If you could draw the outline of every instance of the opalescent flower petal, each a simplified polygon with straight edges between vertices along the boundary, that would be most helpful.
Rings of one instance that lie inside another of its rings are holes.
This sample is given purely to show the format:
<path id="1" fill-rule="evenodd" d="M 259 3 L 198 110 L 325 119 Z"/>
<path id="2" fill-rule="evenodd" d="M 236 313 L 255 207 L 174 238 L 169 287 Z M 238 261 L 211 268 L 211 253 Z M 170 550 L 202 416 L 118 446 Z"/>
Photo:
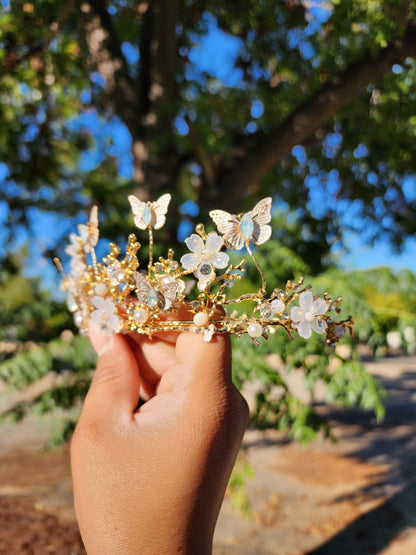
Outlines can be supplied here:
<path id="1" fill-rule="evenodd" d="M 311 292 L 307 291 L 300 294 L 299 299 L 299 305 L 303 311 L 307 311 L 313 301 L 313 296 Z"/>
<path id="2" fill-rule="evenodd" d="M 225 253 L 221 252 L 215 254 L 211 257 L 211 261 L 212 265 L 216 268 L 225 268 L 228 264 L 229 260 L 229 256 Z"/>
<path id="3" fill-rule="evenodd" d="M 328 306 L 324 299 L 322 298 L 318 298 L 313 301 L 312 306 L 316 315 L 320 315 L 325 313 L 327 310 Z"/>
<path id="4" fill-rule="evenodd" d="M 302 313 L 301 309 L 297 306 L 291 308 L 290 316 L 293 321 L 297 322 L 301 321 L 302 317 Z"/>
<path id="5" fill-rule="evenodd" d="M 310 337 L 312 332 L 311 327 L 311 323 L 305 320 L 301 321 L 297 329 L 300 336 L 306 339 Z"/>
<path id="6" fill-rule="evenodd" d="M 182 265 L 185 270 L 192 270 L 196 268 L 199 264 L 200 260 L 200 256 L 199 256 L 195 254 L 189 253 L 184 255 L 183 255 L 180 260 L 180 261 Z"/>
<path id="7" fill-rule="evenodd" d="M 192 234 L 191 236 L 184 240 L 189 250 L 195 253 L 202 253 L 204 249 L 204 243 L 202 239 L 199 235 L 195 234 Z"/>
<path id="8" fill-rule="evenodd" d="M 317 333 L 324 333 L 327 328 L 327 324 L 326 324 L 325 320 L 324 320 L 320 318 L 315 318 L 311 323 L 312 330 L 316 332 Z"/>
<path id="9" fill-rule="evenodd" d="M 105 311 L 106 309 L 106 304 L 105 299 L 100 296 L 97 295 L 97 296 L 92 297 L 91 301 L 94 307 L 95 306 L 98 310 L 102 311 Z"/>
<path id="10" fill-rule="evenodd" d="M 210 232 L 206 240 L 206 249 L 212 253 L 219 251 L 222 245 L 222 238 L 215 232 Z"/>

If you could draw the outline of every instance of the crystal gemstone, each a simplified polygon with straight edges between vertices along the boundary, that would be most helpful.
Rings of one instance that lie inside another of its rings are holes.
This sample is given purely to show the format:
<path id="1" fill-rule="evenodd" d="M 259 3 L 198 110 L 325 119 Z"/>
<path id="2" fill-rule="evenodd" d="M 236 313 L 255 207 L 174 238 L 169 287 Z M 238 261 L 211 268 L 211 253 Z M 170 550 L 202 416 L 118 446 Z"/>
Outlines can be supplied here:
<path id="1" fill-rule="evenodd" d="M 157 305 L 158 303 L 158 296 L 157 291 L 153 288 L 152 288 L 148 291 L 147 296 L 147 300 L 150 307 L 153 307 Z"/>
<path id="2" fill-rule="evenodd" d="M 253 220 L 250 215 L 251 214 L 246 213 L 242 218 L 240 224 L 240 230 L 242 235 L 243 235 L 246 240 L 250 240 L 252 237 L 254 229 L 254 224 Z"/>
<path id="3" fill-rule="evenodd" d="M 153 214 L 153 213 L 149 206 L 146 205 L 143 209 L 142 217 L 144 222 L 147 226 L 150 226 L 152 224 Z"/>

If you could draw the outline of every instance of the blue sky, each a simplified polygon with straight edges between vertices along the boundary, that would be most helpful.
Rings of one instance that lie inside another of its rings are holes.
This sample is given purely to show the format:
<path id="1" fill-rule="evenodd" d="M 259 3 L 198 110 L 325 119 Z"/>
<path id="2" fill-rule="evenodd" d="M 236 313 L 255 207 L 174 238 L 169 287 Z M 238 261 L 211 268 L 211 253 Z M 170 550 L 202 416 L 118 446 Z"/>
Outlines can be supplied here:
<path id="1" fill-rule="evenodd" d="M 402 254 L 395 253 L 388 241 L 380 240 L 372 247 L 362 244 L 359 237 L 356 237 L 351 239 L 350 247 L 352 252 L 342 258 L 341 265 L 347 269 L 356 268 L 371 268 L 377 266 L 389 266 L 397 270 L 406 268 L 416 273 L 416 238 L 410 238 L 405 241 L 404 249 Z"/>

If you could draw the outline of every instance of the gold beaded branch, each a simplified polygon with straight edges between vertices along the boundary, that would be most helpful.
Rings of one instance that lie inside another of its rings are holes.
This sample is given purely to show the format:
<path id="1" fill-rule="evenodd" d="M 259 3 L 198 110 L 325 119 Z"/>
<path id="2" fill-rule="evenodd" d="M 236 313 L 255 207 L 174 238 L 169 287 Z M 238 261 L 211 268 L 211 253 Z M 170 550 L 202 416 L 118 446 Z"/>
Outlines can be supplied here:
<path id="1" fill-rule="evenodd" d="M 239 336 L 247 332 L 255 344 L 259 344 L 259 338 L 274 332 L 277 326 L 283 327 L 292 339 L 294 330 L 306 340 L 314 332 L 326 335 L 326 343 L 333 345 L 348 332 L 352 333 L 353 323 L 351 318 L 337 322 L 333 315 L 339 313 L 340 298 L 332 302 L 326 293 L 323 298 L 314 296 L 302 278 L 297 282 L 288 281 L 284 289 L 275 289 L 267 296 L 265 276 L 254 255 L 251 246 L 264 244 L 272 236 L 270 226 L 272 201 L 270 197 L 263 199 L 248 213 L 236 215 L 220 210 L 211 211 L 210 216 L 219 230 L 207 234 L 202 224 L 197 225 L 194 233 L 184 241 L 190 252 L 181 257 L 180 262 L 174 260 L 174 251 L 170 249 L 166 258 L 160 257 L 158 261 L 153 261 L 153 231 L 163 227 L 171 196 L 165 193 L 155 202 L 142 202 L 132 195 L 128 197 L 136 226 L 149 234 L 149 259 L 147 268 L 140 270 L 137 253 L 141 246 L 133 233 L 129 237 L 124 258 L 120 258 L 120 247 L 110 243 L 110 253 L 98 263 L 95 252 L 99 236 L 97 207 L 92 207 L 89 222 L 78 226 L 78 234 L 72 233 L 66 251 L 70 258 L 70 272 L 66 275 L 58 258 L 54 261 L 64 275 L 63 284 L 68 294 L 68 306 L 81 333 L 88 336 L 90 323 L 97 325 L 105 334 L 135 332 L 148 335 L 161 331 L 187 331 L 202 334 L 205 341 L 210 341 L 214 333 L 228 333 Z M 244 258 L 237 264 L 231 264 L 225 249 L 237 251 L 245 249 L 258 270 L 261 280 L 261 287 L 257 292 L 244 294 L 236 298 L 228 298 L 225 291 L 237 280 L 242 279 L 247 262 Z M 253 308 L 250 314 L 240 314 L 235 310 L 227 312 L 228 306 L 251 300 Z M 179 320 L 178 309 L 184 305 L 193 318 L 188 320 Z M 191 300 L 186 297 L 196 285 L 198 292 L 197 298 Z M 195 279 L 182 279 L 193 274 Z"/>

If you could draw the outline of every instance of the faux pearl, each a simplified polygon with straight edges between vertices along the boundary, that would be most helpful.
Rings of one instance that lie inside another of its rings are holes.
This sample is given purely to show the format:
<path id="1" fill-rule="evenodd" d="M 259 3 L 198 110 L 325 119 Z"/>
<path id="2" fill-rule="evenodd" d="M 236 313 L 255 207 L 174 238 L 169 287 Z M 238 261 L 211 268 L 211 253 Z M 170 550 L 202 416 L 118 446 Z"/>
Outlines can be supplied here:
<path id="1" fill-rule="evenodd" d="M 247 330 L 250 337 L 254 338 L 259 337 L 262 335 L 263 331 L 263 327 L 258 323 L 253 323 L 249 325 L 248 330 Z"/>
<path id="2" fill-rule="evenodd" d="M 144 309 L 143 309 L 140 308 L 135 310 L 133 318 L 134 318 L 135 322 L 140 323 L 144 323 L 147 321 L 148 317 L 148 312 Z"/>
<path id="3" fill-rule="evenodd" d="M 208 314 L 207 314 L 203 312 L 198 312 L 194 317 L 193 319 L 194 323 L 198 326 L 204 326 L 208 323 L 209 319 Z"/>

